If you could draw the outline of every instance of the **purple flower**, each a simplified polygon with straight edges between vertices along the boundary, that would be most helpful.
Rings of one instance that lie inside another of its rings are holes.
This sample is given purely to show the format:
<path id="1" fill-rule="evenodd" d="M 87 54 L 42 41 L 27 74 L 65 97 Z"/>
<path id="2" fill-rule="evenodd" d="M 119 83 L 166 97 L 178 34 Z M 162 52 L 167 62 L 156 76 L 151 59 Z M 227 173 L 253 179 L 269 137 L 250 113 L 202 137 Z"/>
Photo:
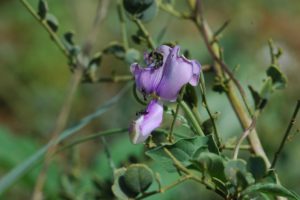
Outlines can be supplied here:
<path id="1" fill-rule="evenodd" d="M 129 130 L 132 142 L 135 144 L 143 142 L 148 138 L 151 133 L 155 128 L 159 127 L 162 121 L 163 117 L 163 107 L 160 102 L 159 102 L 155 99 L 154 98 L 149 104 L 146 109 L 140 116 L 136 121 L 132 122 L 131 126 Z"/>
<path id="2" fill-rule="evenodd" d="M 144 59 L 147 65 L 145 68 L 134 62 L 131 66 L 131 71 L 135 77 L 136 85 L 137 87 L 145 96 L 153 94 L 163 100 L 172 102 L 176 100 L 182 86 L 188 83 L 196 87 L 198 83 L 201 66 L 196 60 L 188 60 L 183 56 L 179 56 L 180 49 L 178 45 L 173 48 L 163 45 L 150 53 L 144 53 Z M 156 97 L 149 104 L 145 112 L 143 112 L 137 120 L 133 122 L 129 130 L 133 144 L 144 142 L 146 140 L 154 129 L 160 126 L 163 116 L 163 107 Z"/>
<path id="3" fill-rule="evenodd" d="M 144 58 L 148 67 L 142 68 L 139 64 L 135 63 L 131 65 L 131 71 L 135 77 L 136 84 L 138 89 L 145 95 L 154 94 L 158 96 L 162 99 L 168 101 L 175 101 L 182 86 L 189 83 L 195 87 L 198 83 L 201 66 L 196 60 L 188 60 L 183 56 L 179 56 L 180 49 L 178 45 L 173 48 L 165 45 L 162 45 L 154 51 L 150 53 L 145 53 Z"/>

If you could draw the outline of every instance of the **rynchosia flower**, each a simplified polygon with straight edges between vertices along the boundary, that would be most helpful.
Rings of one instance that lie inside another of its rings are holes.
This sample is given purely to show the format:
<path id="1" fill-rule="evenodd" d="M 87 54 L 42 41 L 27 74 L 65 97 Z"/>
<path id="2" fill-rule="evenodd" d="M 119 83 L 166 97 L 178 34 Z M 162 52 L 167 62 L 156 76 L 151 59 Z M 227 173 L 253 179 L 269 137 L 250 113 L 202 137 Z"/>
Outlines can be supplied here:
<path id="1" fill-rule="evenodd" d="M 162 104 L 159 100 L 169 101 L 172 102 L 176 101 L 178 94 L 183 86 L 188 83 L 194 86 L 198 84 L 201 66 L 196 60 L 191 60 L 179 55 L 180 48 L 179 46 L 171 47 L 164 45 L 162 45 L 152 52 L 144 54 L 144 59 L 147 66 L 142 68 L 138 63 L 133 63 L 130 68 L 133 75 L 134 75 L 137 88 L 144 96 L 150 95 L 155 96 L 155 99 L 151 100 L 145 111 L 141 114 L 137 120 L 133 122 L 130 128 L 130 133 L 133 143 L 140 143 L 146 140 L 154 129 L 160 126 L 163 116 L 163 109 Z"/>

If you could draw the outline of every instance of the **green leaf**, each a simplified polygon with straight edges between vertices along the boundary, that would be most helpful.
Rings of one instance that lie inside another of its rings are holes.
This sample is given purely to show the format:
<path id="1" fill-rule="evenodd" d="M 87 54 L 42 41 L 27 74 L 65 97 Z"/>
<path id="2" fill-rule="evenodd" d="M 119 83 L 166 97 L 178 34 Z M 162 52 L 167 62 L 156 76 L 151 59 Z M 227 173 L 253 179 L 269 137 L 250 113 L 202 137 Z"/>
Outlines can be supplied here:
<path id="1" fill-rule="evenodd" d="M 133 164 L 128 167 L 124 175 L 124 181 L 125 185 L 128 189 L 134 193 L 142 193 L 146 191 L 149 188 L 153 181 L 153 173 L 151 169 L 145 165 L 143 164 Z"/>
<path id="2" fill-rule="evenodd" d="M 272 169 L 268 171 L 266 176 L 265 176 L 261 182 L 274 183 L 276 184 L 279 183 L 278 177 L 277 174 L 276 174 L 274 169 Z"/>
<path id="3" fill-rule="evenodd" d="M 260 180 L 261 179 L 266 175 L 267 171 L 266 163 L 265 163 L 264 159 L 260 156 L 251 156 L 248 161 L 247 166 L 248 169 L 252 174 L 256 181 Z"/>
<path id="4" fill-rule="evenodd" d="M 299 200 L 300 198 L 296 193 L 290 191 L 284 187 L 280 185 L 272 183 L 258 183 L 247 187 L 243 192 L 242 190 L 241 196 L 249 195 L 249 194 L 253 193 L 257 193 L 257 192 L 270 194 L 274 196 L 281 196 L 290 198 L 294 199 Z"/>
<path id="5" fill-rule="evenodd" d="M 237 160 L 232 160 L 228 161 L 225 165 L 225 175 L 228 180 L 235 186 L 239 188 L 244 188 L 250 184 L 254 182 L 252 175 L 248 172 L 247 173 L 246 164 L 247 163 L 243 160 L 239 159 Z"/>
<path id="6" fill-rule="evenodd" d="M 267 99 L 261 97 L 261 96 L 252 86 L 248 86 L 254 101 L 255 107 L 255 109 L 262 109 L 266 106 L 267 100 Z"/>
<path id="7" fill-rule="evenodd" d="M 135 49 L 131 48 L 126 51 L 125 59 L 128 64 L 131 64 L 138 61 L 140 59 L 140 55 L 139 51 L 138 51 Z"/>
<path id="8" fill-rule="evenodd" d="M 39 0 L 38 7 L 38 12 L 37 12 L 40 17 L 42 20 L 46 18 L 47 13 L 48 9 L 48 5 L 46 0 Z"/>
<path id="9" fill-rule="evenodd" d="M 123 200 L 127 200 L 129 199 L 128 195 L 129 191 L 128 190 L 126 195 L 126 190 L 124 193 L 123 185 L 121 177 L 125 174 L 126 170 L 126 168 L 121 168 L 116 170 L 115 169 L 114 175 L 115 181 L 114 179 L 114 184 L 112 186 L 112 191 L 115 196 L 119 199 Z M 133 196 L 135 195 L 131 195 L 129 196 Z"/>
<path id="10" fill-rule="evenodd" d="M 59 24 L 59 23 L 57 19 L 53 14 L 47 13 L 46 18 L 46 22 L 53 32 L 57 32 Z"/>
<path id="11" fill-rule="evenodd" d="M 187 84 L 185 88 L 185 92 L 183 96 L 183 99 L 191 109 L 198 106 L 198 98 L 196 92 L 195 87 L 194 87 L 189 84 Z"/>
<path id="12" fill-rule="evenodd" d="M 221 181 L 226 181 L 226 179 L 224 171 L 225 167 L 224 165 L 223 158 L 220 156 L 216 154 L 208 152 L 202 152 L 195 161 L 197 162 L 194 164 L 198 165 L 202 173 L 203 171 L 205 175 L 208 174 L 211 178 L 215 178 Z"/>
<path id="13" fill-rule="evenodd" d="M 209 134 L 213 133 L 213 123 L 211 119 L 210 118 L 206 120 L 202 123 L 201 127 L 202 126 L 203 131 L 205 135 L 209 135 Z"/>
<path id="14" fill-rule="evenodd" d="M 260 95 L 262 99 L 269 99 L 270 96 L 273 91 L 272 85 L 272 81 L 270 77 L 269 77 L 265 80 L 264 81 L 264 82 L 260 92 Z"/>
<path id="15" fill-rule="evenodd" d="M 165 151 L 164 148 L 168 149 L 173 155 L 176 159 L 180 161 L 184 166 L 188 166 L 191 165 L 190 159 L 198 157 L 203 151 L 210 151 L 215 153 L 219 153 L 215 143 L 214 142 L 212 137 L 210 136 L 206 136 L 208 137 L 197 137 L 185 139 L 180 139 L 176 142 L 173 144 L 166 144 L 152 149 L 147 151 L 146 154 L 154 160 L 162 164 L 162 165 L 166 170 L 171 172 L 176 171 L 176 168 L 174 167 L 172 159 L 169 156 Z"/>
<path id="16" fill-rule="evenodd" d="M 60 133 L 59 137 L 54 140 L 51 141 L 41 148 L 28 158 L 24 161 L 18 165 L 9 172 L 1 177 L 0 182 L 0 195 L 6 190 L 15 182 L 19 179 L 41 160 L 49 148 L 59 143 L 77 132 L 87 125 L 93 120 L 100 116 L 106 112 L 120 100 L 120 99 L 125 93 L 128 89 L 132 87 L 131 84 L 128 84 L 115 96 L 107 102 L 99 107 L 95 112 L 83 118 L 74 126 L 65 130 L 61 133 Z"/>
<path id="17" fill-rule="evenodd" d="M 69 46 L 73 46 L 74 44 L 73 37 L 74 39 L 74 32 L 69 31 L 69 32 L 64 33 L 64 36 L 63 36 L 65 40 Z"/>
<path id="18" fill-rule="evenodd" d="M 103 51 L 104 54 L 112 54 L 116 57 L 120 59 L 124 59 L 125 55 L 125 49 L 123 45 L 116 42 L 111 42 Z"/>
<path id="19" fill-rule="evenodd" d="M 281 89 L 285 88 L 287 83 L 287 79 L 285 75 L 281 72 L 278 66 L 272 65 L 267 69 L 266 74 L 267 72 L 267 76 L 271 77 L 274 90 L 275 89 Z"/>

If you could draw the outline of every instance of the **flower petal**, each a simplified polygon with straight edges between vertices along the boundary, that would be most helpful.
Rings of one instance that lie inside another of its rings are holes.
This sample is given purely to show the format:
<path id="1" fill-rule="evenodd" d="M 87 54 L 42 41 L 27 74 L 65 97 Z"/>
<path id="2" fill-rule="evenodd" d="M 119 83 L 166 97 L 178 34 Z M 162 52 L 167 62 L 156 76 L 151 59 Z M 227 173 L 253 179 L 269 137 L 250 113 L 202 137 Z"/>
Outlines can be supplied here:
<path id="1" fill-rule="evenodd" d="M 158 83 L 160 82 L 163 70 L 162 68 L 155 69 L 155 68 L 150 67 L 144 68 L 140 67 L 137 63 L 135 63 L 131 65 L 131 71 L 132 73 L 135 77 L 136 86 L 142 93 L 149 94 L 153 93 L 157 87 Z"/>
<path id="2" fill-rule="evenodd" d="M 163 117 L 163 106 L 156 100 L 152 100 L 147 107 L 145 114 L 142 114 L 137 120 L 132 123 L 130 128 L 129 131 L 131 138 L 132 143 L 136 144 L 144 142 L 150 135 L 153 130 L 158 127 L 159 127 L 162 121 Z"/>
<path id="3" fill-rule="evenodd" d="M 161 53 L 163 56 L 163 60 L 162 67 L 155 68 L 154 64 L 152 58 L 151 58 L 149 53 L 145 52 L 144 55 L 144 59 L 148 67 L 144 68 L 143 68 L 136 63 L 133 63 L 130 68 L 131 72 L 135 77 L 136 84 L 138 89 L 146 94 L 150 94 L 154 92 L 158 85 L 162 77 L 163 69 L 163 67 L 171 51 L 171 47 L 164 45 L 162 45 L 154 51 Z"/>
<path id="4" fill-rule="evenodd" d="M 170 101 L 175 101 L 182 86 L 188 83 L 195 86 L 198 82 L 200 71 L 200 65 L 197 61 L 193 60 L 188 60 L 182 56 L 178 56 L 179 50 L 180 50 L 179 46 L 175 46 L 169 55 L 163 68 L 164 68 L 162 78 L 156 89 L 157 95 L 161 97 L 162 99 Z"/>

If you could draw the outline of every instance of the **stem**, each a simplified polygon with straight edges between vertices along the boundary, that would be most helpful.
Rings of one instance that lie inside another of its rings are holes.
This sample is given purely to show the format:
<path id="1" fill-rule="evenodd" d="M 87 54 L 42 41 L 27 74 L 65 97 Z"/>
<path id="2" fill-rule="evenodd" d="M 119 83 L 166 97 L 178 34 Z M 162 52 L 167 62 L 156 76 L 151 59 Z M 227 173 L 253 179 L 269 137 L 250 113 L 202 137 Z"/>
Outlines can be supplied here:
<path id="1" fill-rule="evenodd" d="M 185 113 L 188 117 L 190 120 L 190 121 L 195 129 L 197 134 L 202 136 L 206 136 L 205 135 L 197 121 L 194 115 L 187 104 L 183 101 L 180 101 L 178 102 L 180 106 L 181 106 Z"/>
<path id="2" fill-rule="evenodd" d="M 80 69 L 75 69 L 75 71 L 72 78 L 70 82 L 69 88 L 68 88 L 66 97 L 59 114 L 56 122 L 54 126 L 54 129 L 50 135 L 51 135 L 51 139 L 49 140 L 54 140 L 58 138 L 59 134 L 65 127 L 70 114 L 71 106 L 73 102 L 75 94 L 80 83 L 83 73 L 84 72 Z M 43 165 L 43 166 L 37 179 L 32 198 L 34 200 L 41 200 L 43 195 L 43 189 L 44 183 L 46 179 L 47 171 L 51 160 L 51 156 L 56 150 L 57 144 L 52 144 L 54 145 L 50 147 L 46 153 L 45 158 Z"/>
<path id="3" fill-rule="evenodd" d="M 235 78 L 228 68 L 226 64 L 221 60 L 220 60 L 218 55 L 220 47 L 215 43 L 211 45 L 210 41 L 213 41 L 213 36 L 211 31 L 208 25 L 205 21 L 203 16 L 202 11 L 201 1 L 197 1 L 198 6 L 197 10 L 200 17 L 200 21 L 195 17 L 194 22 L 203 36 L 205 43 L 209 52 L 217 64 L 215 64 L 217 76 L 222 77 L 226 79 L 223 74 L 223 70 L 226 72 L 236 85 L 240 93 L 241 93 L 242 99 L 247 109 L 249 114 L 252 114 L 251 110 L 248 105 L 245 95 L 242 88 L 239 83 Z M 251 125 L 252 119 L 248 116 L 247 112 L 243 107 L 241 102 L 235 92 L 231 81 L 227 82 L 227 87 L 225 91 L 230 102 L 242 126 L 245 130 Z M 262 146 L 259 138 L 255 129 L 248 135 L 248 139 L 254 153 L 263 157 L 268 167 L 271 165 Z"/>
<path id="4" fill-rule="evenodd" d="M 66 145 L 57 150 L 55 153 L 56 154 L 65 150 L 73 147 L 79 144 L 90 141 L 90 140 L 94 140 L 100 137 L 111 135 L 115 134 L 120 133 L 128 132 L 128 128 L 125 128 L 121 129 L 115 129 L 102 131 L 98 133 L 90 135 L 77 139 Z"/>
<path id="5" fill-rule="evenodd" d="M 41 19 L 37 14 L 36 12 L 30 4 L 25 0 L 20 0 L 20 1 L 24 6 L 31 14 L 42 26 L 50 35 L 52 39 L 52 40 L 61 51 L 67 58 L 68 60 L 69 56 L 69 53 L 67 49 L 65 47 L 61 40 L 58 36 L 49 26 L 46 21 Z"/>
<path id="6" fill-rule="evenodd" d="M 167 12 L 176 17 L 184 19 L 191 19 L 192 16 L 188 15 L 189 14 L 179 12 L 176 10 L 175 10 L 173 6 L 169 4 L 165 4 L 160 1 L 159 4 L 159 8 Z"/>
<path id="7" fill-rule="evenodd" d="M 202 100 L 205 108 L 209 116 L 213 126 L 213 131 L 218 147 L 220 147 L 222 146 L 220 137 L 217 130 L 215 120 L 211 112 L 207 102 L 206 95 L 206 89 L 205 85 L 204 76 L 202 72 L 200 75 L 200 88 L 202 95 Z"/>
<path id="8" fill-rule="evenodd" d="M 105 82 L 114 83 L 126 82 L 129 81 L 134 80 L 133 76 L 131 75 L 117 75 L 119 76 L 107 77 L 102 77 L 95 81 L 98 83 L 107 83 Z"/>
<path id="9" fill-rule="evenodd" d="M 167 155 L 171 158 L 176 168 L 186 174 L 186 176 L 191 176 L 191 179 L 195 180 L 195 181 L 200 183 L 204 185 L 208 189 L 214 191 L 219 195 L 224 198 L 226 197 L 226 194 L 225 194 L 220 190 L 217 188 L 216 188 L 214 184 L 206 181 L 202 178 L 200 178 L 191 173 L 187 168 L 183 165 L 182 164 L 165 146 L 164 149 L 164 150 Z"/>
<path id="10" fill-rule="evenodd" d="M 124 10 L 122 5 L 121 0 L 118 0 L 117 5 L 118 16 L 119 16 L 120 23 L 122 34 L 123 43 L 125 50 L 128 50 L 129 46 L 127 32 L 126 28 L 125 17 Z"/>
<path id="11" fill-rule="evenodd" d="M 116 168 L 116 166 L 111 156 L 111 155 L 108 144 L 105 138 L 106 137 L 101 137 L 102 143 L 104 147 L 105 154 L 107 158 L 112 174 L 113 176 L 114 174 L 114 172 Z"/>
<path id="12" fill-rule="evenodd" d="M 180 106 L 179 103 L 177 103 L 175 112 L 172 122 L 169 134 L 168 135 L 168 141 L 172 143 L 173 141 L 173 132 L 175 124 L 179 110 Z"/>
<path id="13" fill-rule="evenodd" d="M 178 180 L 177 180 L 169 185 L 166 186 L 158 190 L 145 193 L 143 195 L 136 199 L 136 200 L 140 200 L 145 198 L 156 194 L 163 193 L 169 190 L 183 182 L 187 180 L 192 179 L 192 176 L 188 175 L 180 177 Z"/>
<path id="14" fill-rule="evenodd" d="M 155 43 L 151 37 L 149 33 L 143 24 L 139 19 L 135 18 L 133 18 L 133 20 L 142 32 L 144 35 L 147 41 L 148 45 L 151 49 L 155 49 L 156 47 Z"/>
<path id="15" fill-rule="evenodd" d="M 272 169 L 276 167 L 275 166 L 279 156 L 283 149 L 286 141 L 288 138 L 290 132 L 292 128 L 296 121 L 296 118 L 300 108 L 300 99 L 299 101 L 298 99 L 297 104 L 291 119 L 285 133 L 283 138 L 278 149 L 275 154 L 274 157 L 272 164 L 270 168 Z"/>
<path id="16" fill-rule="evenodd" d="M 256 117 L 254 118 L 253 119 L 250 125 L 243 133 L 237 143 L 234 149 L 233 158 L 233 159 L 237 159 L 238 157 L 239 150 L 242 143 L 248 136 L 255 127 L 256 123 Z"/>
<path id="17" fill-rule="evenodd" d="M 179 103 L 177 103 L 175 112 L 173 120 L 171 126 L 170 131 L 168 135 L 168 142 L 169 140 L 172 144 L 173 138 L 173 131 L 175 124 L 178 114 L 180 106 Z M 178 101 L 182 101 L 184 93 L 185 93 L 185 87 L 183 87 L 180 92 L 180 94 L 178 98 Z"/>

